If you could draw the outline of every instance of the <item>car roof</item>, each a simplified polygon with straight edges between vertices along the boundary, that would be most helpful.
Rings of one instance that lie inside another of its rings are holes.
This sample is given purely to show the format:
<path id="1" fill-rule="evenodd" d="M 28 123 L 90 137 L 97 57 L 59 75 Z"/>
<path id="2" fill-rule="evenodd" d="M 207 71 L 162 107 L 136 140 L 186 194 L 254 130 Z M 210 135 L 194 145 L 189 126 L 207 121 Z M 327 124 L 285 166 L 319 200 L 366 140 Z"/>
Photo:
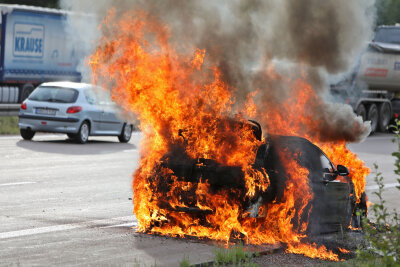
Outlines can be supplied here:
<path id="1" fill-rule="evenodd" d="M 323 155 L 333 164 L 328 156 L 323 152 L 321 148 L 314 144 L 310 141 L 308 139 L 297 136 L 292 136 L 274 135 L 270 135 L 272 142 L 277 143 L 277 144 L 295 152 L 300 152 L 300 156 L 303 156 L 308 157 L 312 155 L 315 155 L 319 157 L 321 154 Z"/>
<path id="2" fill-rule="evenodd" d="M 80 89 L 93 88 L 94 86 L 90 84 L 85 83 L 81 83 L 64 81 L 62 82 L 52 82 L 42 83 L 40 86 L 58 87 L 69 88 L 80 90 Z"/>

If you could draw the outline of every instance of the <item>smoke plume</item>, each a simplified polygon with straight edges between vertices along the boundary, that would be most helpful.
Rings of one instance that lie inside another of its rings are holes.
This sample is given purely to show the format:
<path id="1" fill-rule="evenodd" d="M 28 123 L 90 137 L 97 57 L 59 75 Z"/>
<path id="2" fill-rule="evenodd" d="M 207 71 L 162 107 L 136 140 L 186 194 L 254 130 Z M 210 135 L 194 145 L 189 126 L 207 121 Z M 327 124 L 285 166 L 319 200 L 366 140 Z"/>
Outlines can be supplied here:
<path id="1" fill-rule="evenodd" d="M 96 14 L 98 24 L 112 7 L 116 13 L 115 19 L 129 10 L 144 10 L 148 15 L 164 22 L 170 29 L 169 42 L 175 45 L 181 50 L 205 49 L 207 62 L 218 67 L 222 73 L 223 80 L 233 89 L 237 107 L 243 106 L 249 93 L 257 91 L 254 98 L 258 108 L 254 119 L 259 120 L 264 125 L 268 125 L 265 114 L 274 106 L 280 105 L 292 97 L 293 81 L 299 78 L 305 79 L 322 99 L 329 91 L 327 77 L 347 72 L 352 68 L 371 37 L 374 17 L 373 0 L 324 0 L 231 0 L 217 1 L 205 0 L 201 1 L 173 0 L 117 0 L 113 1 L 101 0 L 82 1 L 78 0 L 65 0 L 60 3 L 63 8 L 77 12 Z M 336 140 L 359 141 L 369 134 L 370 127 L 354 114 L 350 107 L 330 103 L 309 106 L 308 114 L 319 123 L 317 128 L 311 130 L 317 132 L 328 141 Z M 77 33 L 88 41 L 88 47 L 94 49 L 101 36 L 112 38 L 114 21 L 108 21 L 101 34 L 96 27 L 74 23 L 72 25 Z M 86 80 L 90 80 L 89 72 L 86 72 Z M 273 66 L 273 74 L 267 70 Z"/>

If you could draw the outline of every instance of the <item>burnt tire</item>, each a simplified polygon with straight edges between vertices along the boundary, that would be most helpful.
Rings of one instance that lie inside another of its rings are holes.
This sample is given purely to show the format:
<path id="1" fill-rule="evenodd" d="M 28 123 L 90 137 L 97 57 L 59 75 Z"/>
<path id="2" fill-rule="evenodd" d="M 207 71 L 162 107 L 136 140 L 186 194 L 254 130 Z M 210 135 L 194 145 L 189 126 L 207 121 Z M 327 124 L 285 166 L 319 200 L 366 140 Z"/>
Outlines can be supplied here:
<path id="1" fill-rule="evenodd" d="M 81 125 L 78 132 L 75 137 L 76 142 L 77 142 L 81 144 L 85 144 L 88 140 L 89 135 L 90 131 L 90 127 L 88 122 L 86 121 L 84 121 Z"/>
<path id="2" fill-rule="evenodd" d="M 351 226 L 358 229 L 361 228 L 362 228 L 363 224 L 362 224 L 364 219 L 367 217 L 367 197 L 364 191 L 361 196 L 360 201 L 359 203 L 354 204 L 353 212 L 351 220 Z"/>
<path id="3" fill-rule="evenodd" d="M 371 134 L 377 131 L 378 126 L 379 118 L 378 108 L 377 108 L 376 104 L 371 104 L 368 109 L 367 120 L 369 120 L 371 123 Z"/>
<path id="4" fill-rule="evenodd" d="M 118 138 L 121 143 L 125 143 L 129 142 L 130 139 L 132 134 L 132 125 L 128 124 L 124 124 L 123 128 L 122 129 L 121 133 L 118 137 Z"/>
<path id="5" fill-rule="evenodd" d="M 25 140 L 30 140 L 34 137 L 35 133 L 35 132 L 29 129 L 20 129 L 20 133 L 21 137 Z"/>
<path id="6" fill-rule="evenodd" d="M 391 119 L 391 108 L 389 103 L 385 102 L 379 105 L 379 113 L 378 130 L 381 132 L 385 132 L 387 129 Z"/>
<path id="7" fill-rule="evenodd" d="M 362 104 L 360 104 L 357 108 L 356 110 L 356 114 L 359 116 L 361 116 L 363 121 L 366 121 L 367 117 L 367 112 L 365 106 Z"/>

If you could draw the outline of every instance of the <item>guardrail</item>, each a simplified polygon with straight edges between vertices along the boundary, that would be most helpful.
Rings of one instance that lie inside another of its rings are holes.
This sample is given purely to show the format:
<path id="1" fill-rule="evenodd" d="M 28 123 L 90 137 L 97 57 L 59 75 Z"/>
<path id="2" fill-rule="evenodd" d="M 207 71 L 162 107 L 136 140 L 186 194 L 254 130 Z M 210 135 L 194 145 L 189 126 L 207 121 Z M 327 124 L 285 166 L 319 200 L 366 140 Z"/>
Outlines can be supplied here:
<path id="1" fill-rule="evenodd" d="M 18 115 L 20 107 L 20 104 L 0 104 L 0 116 L 14 116 Z"/>

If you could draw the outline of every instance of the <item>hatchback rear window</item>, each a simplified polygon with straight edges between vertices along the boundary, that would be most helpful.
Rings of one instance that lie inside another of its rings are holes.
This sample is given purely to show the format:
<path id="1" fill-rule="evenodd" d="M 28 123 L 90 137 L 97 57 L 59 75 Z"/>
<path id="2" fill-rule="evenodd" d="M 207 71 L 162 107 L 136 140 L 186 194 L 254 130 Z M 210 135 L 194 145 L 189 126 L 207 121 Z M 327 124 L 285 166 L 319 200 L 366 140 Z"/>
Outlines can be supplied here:
<path id="1" fill-rule="evenodd" d="M 69 103 L 74 103 L 76 100 L 78 96 L 78 91 L 74 89 L 70 88 L 57 87 L 43 86 L 44 87 L 39 87 L 35 89 L 29 97 L 28 99 L 30 100 L 48 102 Z"/>

